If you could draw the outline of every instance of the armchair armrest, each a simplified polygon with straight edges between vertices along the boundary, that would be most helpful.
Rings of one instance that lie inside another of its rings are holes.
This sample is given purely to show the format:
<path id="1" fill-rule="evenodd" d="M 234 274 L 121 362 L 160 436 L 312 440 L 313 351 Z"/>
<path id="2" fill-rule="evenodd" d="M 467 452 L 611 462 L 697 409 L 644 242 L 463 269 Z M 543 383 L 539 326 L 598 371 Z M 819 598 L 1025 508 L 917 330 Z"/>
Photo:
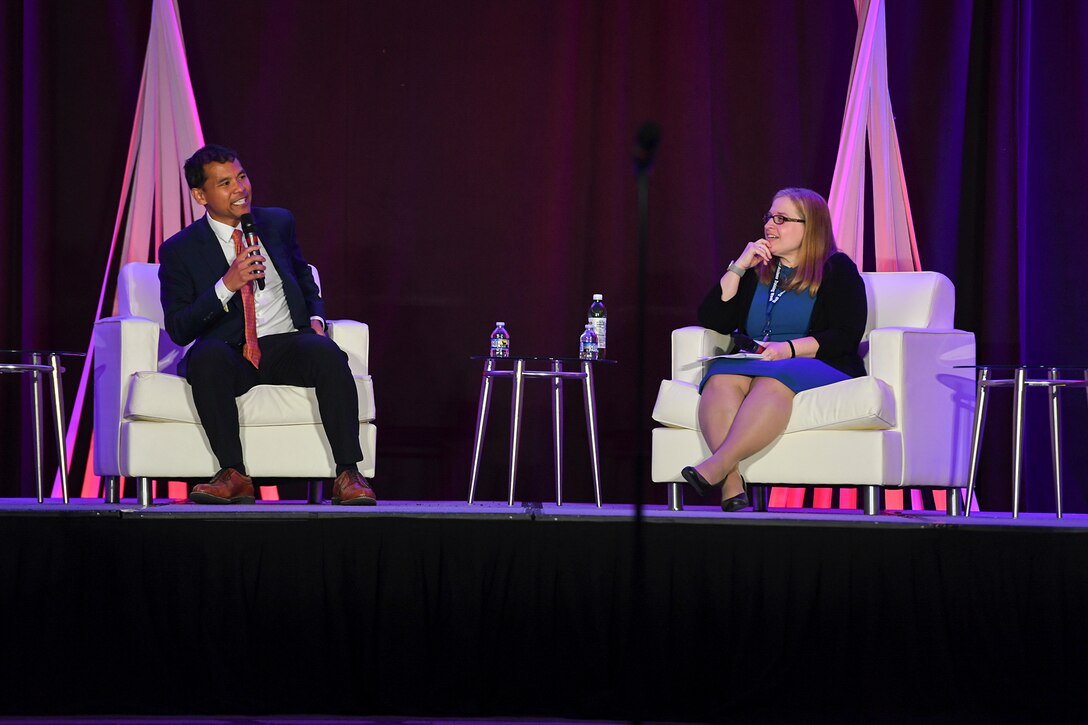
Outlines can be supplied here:
<path id="1" fill-rule="evenodd" d="M 696 385 L 701 382 L 705 368 L 705 363 L 698 360 L 699 357 L 723 354 L 731 345 L 731 336 L 698 326 L 689 326 L 673 330 L 672 337 L 671 375 L 674 381 L 680 381 Z"/>
<path id="2" fill-rule="evenodd" d="M 127 400 L 132 374 L 141 371 L 154 371 L 158 369 L 158 348 L 161 329 L 157 323 L 142 317 L 109 317 L 95 323 L 93 335 L 94 379 L 94 471 L 96 475 L 119 475 L 119 445 L 120 427 Z"/>
<path id="3" fill-rule="evenodd" d="M 353 375 L 360 376 L 368 376 L 369 328 L 367 324 L 353 320 L 328 320 L 327 324 L 329 337 L 348 355 L 349 363 Z"/>
<path id="4" fill-rule="evenodd" d="M 902 435 L 904 467 L 902 486 L 966 486 L 968 473 L 970 437 L 975 405 L 974 370 L 954 367 L 975 364 L 975 334 L 963 330 L 889 327 L 872 330 L 869 337 L 869 373 L 891 387 L 896 400 L 898 428 Z"/>

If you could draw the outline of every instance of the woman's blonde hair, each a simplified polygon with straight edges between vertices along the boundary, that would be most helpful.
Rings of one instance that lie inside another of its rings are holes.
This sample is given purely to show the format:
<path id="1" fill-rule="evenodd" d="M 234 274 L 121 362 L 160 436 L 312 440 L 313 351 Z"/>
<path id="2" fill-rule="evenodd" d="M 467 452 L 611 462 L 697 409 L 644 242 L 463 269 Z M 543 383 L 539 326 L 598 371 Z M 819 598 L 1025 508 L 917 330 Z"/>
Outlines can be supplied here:
<path id="1" fill-rule="evenodd" d="M 815 191 L 803 188 L 786 188 L 777 192 L 772 199 L 787 198 L 798 207 L 805 224 L 800 250 L 800 259 L 784 289 L 807 292 L 814 297 L 822 281 L 824 266 L 828 258 L 838 250 L 834 238 L 829 208 L 825 199 Z M 762 263 L 758 271 L 760 281 L 770 285 L 778 262 Z"/>

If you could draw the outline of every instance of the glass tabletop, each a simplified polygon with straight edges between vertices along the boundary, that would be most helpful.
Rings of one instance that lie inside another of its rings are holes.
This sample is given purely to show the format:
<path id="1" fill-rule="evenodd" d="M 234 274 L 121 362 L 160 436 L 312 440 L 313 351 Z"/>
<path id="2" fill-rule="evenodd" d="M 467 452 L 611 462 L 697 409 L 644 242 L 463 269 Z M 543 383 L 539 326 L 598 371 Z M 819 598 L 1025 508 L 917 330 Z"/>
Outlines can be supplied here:
<path id="1" fill-rule="evenodd" d="M 1079 370 L 1084 371 L 1088 370 L 1088 365 L 1079 364 L 1075 365 L 1053 364 L 1026 364 L 1004 363 L 996 363 L 994 364 L 954 365 L 953 368 L 968 369 L 1007 370 L 1014 371 L 1021 368 L 1028 370 Z"/>
<path id="2" fill-rule="evenodd" d="M 489 355 L 474 355 L 469 358 L 475 361 L 495 360 L 500 361 L 507 360 L 512 361 L 516 361 L 520 360 L 524 361 L 555 362 L 571 363 L 575 364 L 585 362 L 604 364 L 615 364 L 618 362 L 613 359 L 595 359 L 585 360 L 576 356 L 547 356 L 525 355 L 511 355 L 507 357 L 492 357 Z"/>
<path id="3" fill-rule="evenodd" d="M 85 357 L 87 353 L 81 352 L 39 349 L 0 349 L 0 354 L 21 355 L 49 355 Z"/>

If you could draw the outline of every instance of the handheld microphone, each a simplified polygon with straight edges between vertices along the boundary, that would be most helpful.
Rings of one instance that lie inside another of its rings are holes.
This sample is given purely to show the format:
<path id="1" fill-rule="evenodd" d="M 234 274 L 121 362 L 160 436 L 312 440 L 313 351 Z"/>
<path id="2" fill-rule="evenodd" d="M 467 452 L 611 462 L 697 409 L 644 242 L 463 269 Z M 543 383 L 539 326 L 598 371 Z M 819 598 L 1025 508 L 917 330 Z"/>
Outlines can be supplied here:
<path id="1" fill-rule="evenodd" d="M 252 247 L 258 244 L 258 237 L 254 220 L 251 213 L 245 213 L 240 219 L 242 227 L 242 231 L 245 238 L 247 247 Z M 256 281 L 260 291 L 265 289 L 265 278 L 258 278 Z M 256 254 L 256 250 L 249 254 Z"/>

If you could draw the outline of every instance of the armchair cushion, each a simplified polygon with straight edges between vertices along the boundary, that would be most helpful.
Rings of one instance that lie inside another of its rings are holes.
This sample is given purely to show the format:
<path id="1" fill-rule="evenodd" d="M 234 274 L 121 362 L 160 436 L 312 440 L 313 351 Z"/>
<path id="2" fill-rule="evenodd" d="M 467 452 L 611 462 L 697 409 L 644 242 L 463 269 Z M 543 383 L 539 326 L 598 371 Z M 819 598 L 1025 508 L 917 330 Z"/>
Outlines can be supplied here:
<path id="1" fill-rule="evenodd" d="M 190 385 L 181 377 L 157 372 L 144 371 L 133 374 L 125 414 L 126 419 L 199 424 Z M 237 399 L 240 426 L 315 424 L 320 422 L 317 398 L 314 389 L 282 385 L 258 385 Z M 375 419 L 372 381 L 369 376 L 354 378 L 359 398 L 359 422 L 369 422 Z"/>
<path id="2" fill-rule="evenodd" d="M 812 430 L 884 430 L 896 426 L 896 411 L 893 393 L 887 384 L 871 376 L 865 376 L 801 392 L 795 397 L 791 417 L 785 433 Z M 672 380 L 663 380 L 652 416 L 655 421 L 671 427 L 699 430 L 697 411 L 699 399 L 698 385 Z"/>

